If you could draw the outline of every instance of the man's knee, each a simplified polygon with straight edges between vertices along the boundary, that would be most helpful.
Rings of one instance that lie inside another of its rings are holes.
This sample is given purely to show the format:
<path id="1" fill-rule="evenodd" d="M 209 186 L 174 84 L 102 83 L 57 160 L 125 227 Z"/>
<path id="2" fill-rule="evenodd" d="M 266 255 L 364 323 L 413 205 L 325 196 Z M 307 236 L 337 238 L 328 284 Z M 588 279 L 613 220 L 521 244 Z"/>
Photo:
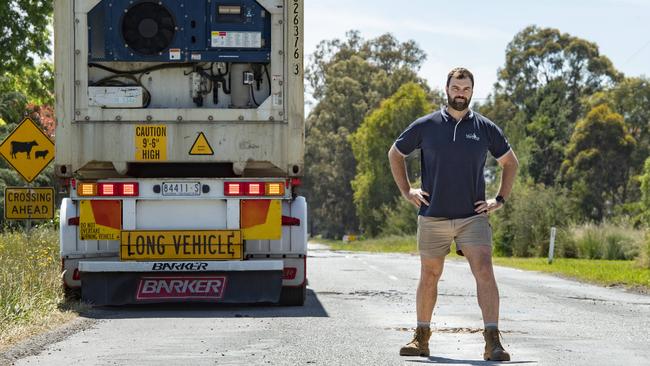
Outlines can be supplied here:
<path id="1" fill-rule="evenodd" d="M 491 246 L 468 246 L 463 248 L 466 257 L 471 267 L 472 272 L 478 281 L 483 281 L 494 280 L 493 268 L 491 256 Z"/>
<path id="2" fill-rule="evenodd" d="M 480 262 L 475 265 L 472 271 L 477 281 L 482 282 L 493 282 L 495 281 L 492 263 L 489 260 L 484 262 Z"/>
<path id="3" fill-rule="evenodd" d="M 442 275 L 443 269 L 443 263 L 431 263 L 433 262 L 426 263 L 423 261 L 421 268 L 421 279 L 428 281 L 433 281 L 437 282 Z"/>

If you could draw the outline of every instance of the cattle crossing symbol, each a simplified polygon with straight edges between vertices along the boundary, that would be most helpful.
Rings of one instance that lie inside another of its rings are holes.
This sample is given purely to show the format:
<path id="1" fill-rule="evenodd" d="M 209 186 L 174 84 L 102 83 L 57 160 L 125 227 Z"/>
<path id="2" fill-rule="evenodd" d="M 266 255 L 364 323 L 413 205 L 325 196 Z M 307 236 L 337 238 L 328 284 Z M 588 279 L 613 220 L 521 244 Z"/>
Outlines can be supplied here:
<path id="1" fill-rule="evenodd" d="M 54 144 L 38 125 L 28 117 L 23 120 L 5 140 L 0 145 L 0 153 L 15 170 L 30 184 L 54 158 L 55 147 Z"/>

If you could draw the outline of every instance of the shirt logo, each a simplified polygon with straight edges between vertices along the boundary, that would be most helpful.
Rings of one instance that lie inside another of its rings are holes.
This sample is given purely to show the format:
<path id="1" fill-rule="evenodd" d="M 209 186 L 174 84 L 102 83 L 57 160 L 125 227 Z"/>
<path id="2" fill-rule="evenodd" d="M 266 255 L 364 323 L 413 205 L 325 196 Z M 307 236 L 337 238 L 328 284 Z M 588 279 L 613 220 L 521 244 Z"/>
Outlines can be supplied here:
<path id="1" fill-rule="evenodd" d="M 476 141 L 480 141 L 480 138 L 474 133 L 470 134 L 466 134 L 466 139 L 471 139 Z"/>

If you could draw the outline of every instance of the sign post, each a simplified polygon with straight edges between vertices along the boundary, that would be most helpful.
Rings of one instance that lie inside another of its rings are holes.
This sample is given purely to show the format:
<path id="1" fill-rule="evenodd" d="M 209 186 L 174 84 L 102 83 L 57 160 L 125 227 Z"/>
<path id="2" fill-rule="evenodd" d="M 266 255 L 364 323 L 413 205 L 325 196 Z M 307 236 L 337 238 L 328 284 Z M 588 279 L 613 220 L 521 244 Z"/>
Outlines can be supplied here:
<path id="1" fill-rule="evenodd" d="M 31 221 L 31 215 L 29 215 L 29 216 L 26 220 L 25 224 L 26 224 L 25 232 L 29 242 L 30 239 L 32 219 Z M 32 188 L 32 184 L 30 183 L 28 183 L 27 188 L 30 189 Z M 5 205 L 7 201 L 5 196 Z M 5 214 L 7 212 L 5 207 Z M 5 191 L 6 193 L 6 188 Z"/>

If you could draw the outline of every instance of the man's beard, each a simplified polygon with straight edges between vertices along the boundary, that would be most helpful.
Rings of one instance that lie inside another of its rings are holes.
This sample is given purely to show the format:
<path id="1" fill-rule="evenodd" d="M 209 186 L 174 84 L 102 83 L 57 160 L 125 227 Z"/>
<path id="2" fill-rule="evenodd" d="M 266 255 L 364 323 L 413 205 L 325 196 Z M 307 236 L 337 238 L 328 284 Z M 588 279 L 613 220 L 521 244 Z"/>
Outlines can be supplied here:
<path id="1" fill-rule="evenodd" d="M 471 98 L 467 99 L 463 97 L 457 97 L 456 99 L 452 99 L 452 98 L 448 96 L 448 105 L 455 110 L 460 111 L 462 111 L 468 108 L 471 101 Z"/>

